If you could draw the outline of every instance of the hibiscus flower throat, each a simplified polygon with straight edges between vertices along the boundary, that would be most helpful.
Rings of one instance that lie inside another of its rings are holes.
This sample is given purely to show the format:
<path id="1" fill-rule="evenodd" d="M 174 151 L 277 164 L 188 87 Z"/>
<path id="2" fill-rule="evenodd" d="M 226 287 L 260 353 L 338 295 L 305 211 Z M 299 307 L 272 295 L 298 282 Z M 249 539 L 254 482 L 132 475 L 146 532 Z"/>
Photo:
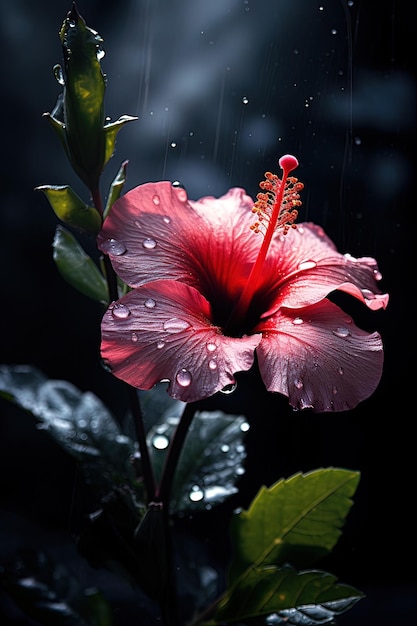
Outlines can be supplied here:
<path id="1" fill-rule="evenodd" d="M 299 182 L 298 179 L 289 175 L 298 165 L 298 160 L 293 155 L 283 155 L 279 161 L 279 165 L 283 172 L 281 180 L 277 175 L 270 172 L 265 172 L 265 180 L 259 184 L 262 191 L 257 194 L 257 199 L 252 210 L 256 216 L 256 220 L 251 227 L 254 232 L 262 234 L 264 238 L 256 260 L 252 268 L 245 286 L 234 308 L 227 326 L 238 327 L 247 314 L 258 286 L 263 267 L 272 238 L 276 230 L 285 236 L 290 228 L 296 228 L 295 221 L 298 215 L 298 207 L 302 205 L 299 194 L 304 187 L 303 183 Z"/>

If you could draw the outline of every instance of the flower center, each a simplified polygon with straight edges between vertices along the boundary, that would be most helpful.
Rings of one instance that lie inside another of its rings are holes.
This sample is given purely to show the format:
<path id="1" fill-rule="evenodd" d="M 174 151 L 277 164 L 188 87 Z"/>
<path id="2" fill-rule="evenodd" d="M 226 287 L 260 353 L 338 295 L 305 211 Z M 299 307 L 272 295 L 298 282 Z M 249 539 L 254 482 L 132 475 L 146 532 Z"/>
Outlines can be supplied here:
<path id="1" fill-rule="evenodd" d="M 298 166 L 298 160 L 293 155 L 283 155 L 278 162 L 283 172 L 281 180 L 277 175 L 270 172 L 265 172 L 265 180 L 260 183 L 261 192 L 257 194 L 257 199 L 252 210 L 256 215 L 256 220 L 250 228 L 256 233 L 261 233 L 264 237 L 258 256 L 253 266 L 245 286 L 234 308 L 233 313 L 229 321 L 234 326 L 241 323 L 247 313 L 253 297 L 257 289 L 262 270 L 273 235 L 278 230 L 285 235 L 290 228 L 296 228 L 295 221 L 298 215 L 298 208 L 301 204 L 299 193 L 305 186 L 297 178 L 288 176 L 290 172 Z"/>

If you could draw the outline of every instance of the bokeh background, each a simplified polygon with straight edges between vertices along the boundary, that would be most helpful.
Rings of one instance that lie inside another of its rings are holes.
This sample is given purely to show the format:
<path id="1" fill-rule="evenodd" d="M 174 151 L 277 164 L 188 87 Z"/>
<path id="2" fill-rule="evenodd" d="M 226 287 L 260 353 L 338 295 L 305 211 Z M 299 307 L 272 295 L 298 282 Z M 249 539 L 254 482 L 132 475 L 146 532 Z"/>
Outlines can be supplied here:
<path id="1" fill-rule="evenodd" d="M 125 113 L 140 118 L 119 132 L 116 152 L 103 177 L 103 194 L 123 161 L 129 160 L 126 190 L 148 180 L 180 180 L 192 198 L 225 193 L 231 186 L 241 186 L 254 197 L 265 170 L 275 170 L 279 156 L 290 151 L 300 160 L 297 175 L 305 184 L 301 217 L 321 224 L 342 252 L 377 258 L 383 277 L 381 287 L 391 295 L 388 310 L 371 315 L 356 310 L 358 324 L 382 334 L 386 356 L 384 374 L 376 393 L 352 412 L 330 415 L 291 412 L 284 401 L 257 396 L 248 409 L 251 429 L 248 435 L 247 471 L 242 480 L 242 498 L 248 500 L 260 486 L 296 472 L 331 465 L 361 471 L 362 478 L 344 534 L 327 566 L 339 579 L 364 591 L 368 596 L 337 621 L 342 625 L 416 626 L 417 620 L 417 591 L 415 569 L 415 441 L 414 430 L 416 325 L 414 200 L 416 121 L 416 83 L 412 48 L 416 30 L 415 4 L 404 0 L 215 0 L 122 0 L 118 2 L 78 0 L 79 13 L 104 39 L 103 69 L 107 76 L 106 113 L 114 119 Z M 62 0 L 5 0 L 0 25 L 2 151 L 0 215 L 1 317 L 0 364 L 33 364 L 51 378 L 68 380 L 83 390 L 93 390 L 121 419 L 127 407 L 119 384 L 102 369 L 98 359 L 100 307 L 73 290 L 60 278 L 52 258 L 52 243 L 57 221 L 44 196 L 33 188 L 45 184 L 70 184 L 87 202 L 86 190 L 70 169 L 57 138 L 42 114 L 53 109 L 60 89 L 51 69 L 62 60 L 58 31 L 72 3 Z M 5 560 L 29 545 L 48 549 L 82 577 L 102 587 L 114 604 L 117 624 L 136 624 L 137 600 L 130 590 L 105 572 L 92 570 L 78 555 L 73 542 L 90 510 L 89 497 L 74 463 L 44 433 L 34 428 L 34 420 L 3 401 L 0 407 L 0 560 Z M 217 559 L 221 540 L 212 530 L 230 510 L 223 508 L 194 524 Z M 0 590 L 0 620 L 7 625 L 32 626 L 32 622 Z M 261 417 L 255 415 L 258 403 L 266 403 Z"/>

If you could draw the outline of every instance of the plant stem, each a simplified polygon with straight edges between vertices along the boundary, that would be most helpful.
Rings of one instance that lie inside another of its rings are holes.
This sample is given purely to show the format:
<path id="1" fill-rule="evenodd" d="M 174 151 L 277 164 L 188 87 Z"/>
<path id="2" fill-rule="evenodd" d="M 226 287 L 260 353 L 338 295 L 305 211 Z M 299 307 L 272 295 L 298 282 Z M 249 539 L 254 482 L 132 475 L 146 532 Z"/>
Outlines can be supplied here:
<path id="1" fill-rule="evenodd" d="M 147 504 L 155 500 L 155 480 L 146 439 L 146 435 L 143 417 L 137 392 L 137 390 L 129 385 L 127 385 L 129 398 L 134 421 L 136 435 L 139 447 L 141 458 L 141 464 L 144 482 L 147 495 Z"/>
<path id="2" fill-rule="evenodd" d="M 156 500 L 162 502 L 163 506 L 168 508 L 169 504 L 172 486 L 175 475 L 176 468 L 188 430 L 190 426 L 195 413 L 197 403 L 191 403 L 186 405 L 182 415 L 173 436 L 167 453 L 160 483 L 155 495 Z"/>

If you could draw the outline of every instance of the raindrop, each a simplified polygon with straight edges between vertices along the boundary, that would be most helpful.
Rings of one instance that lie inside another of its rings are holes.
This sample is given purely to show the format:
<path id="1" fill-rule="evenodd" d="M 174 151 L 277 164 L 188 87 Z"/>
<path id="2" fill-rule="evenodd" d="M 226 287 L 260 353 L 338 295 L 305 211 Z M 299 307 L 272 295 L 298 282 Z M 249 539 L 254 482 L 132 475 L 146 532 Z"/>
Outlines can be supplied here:
<path id="1" fill-rule="evenodd" d="M 158 349 L 162 349 L 165 345 L 165 342 L 163 341 L 158 341 L 157 346 Z"/>
<path id="2" fill-rule="evenodd" d="M 348 337 L 350 333 L 348 329 L 344 327 L 337 327 L 336 330 L 334 330 L 332 331 L 334 335 L 343 338 Z"/>
<path id="3" fill-rule="evenodd" d="M 178 200 L 182 202 L 183 202 L 187 201 L 188 195 L 187 197 L 187 193 L 184 188 L 179 187 L 175 187 Z"/>
<path id="4" fill-rule="evenodd" d="M 249 103 L 249 100 L 245 95 L 242 99 L 242 103 L 246 105 L 247 104 Z"/>
<path id="5" fill-rule="evenodd" d="M 246 432 L 249 431 L 250 427 L 250 425 L 249 423 L 245 421 L 246 422 L 242 422 L 241 426 L 240 424 L 240 429 L 242 432 Z"/>
<path id="6" fill-rule="evenodd" d="M 368 289 L 361 289 L 363 296 L 367 299 L 375 299 L 375 294 L 371 291 Z"/>
<path id="7" fill-rule="evenodd" d="M 231 447 L 227 444 L 223 444 L 221 447 L 221 451 L 225 453 L 229 452 L 230 448 Z"/>
<path id="8" fill-rule="evenodd" d="M 297 318 L 294 318 L 292 323 L 295 325 L 298 325 L 303 324 L 303 319 L 299 317 L 295 317 Z"/>
<path id="9" fill-rule="evenodd" d="M 146 301 L 145 299 L 144 306 L 147 308 L 151 309 L 155 307 L 156 305 L 156 303 L 154 299 L 150 298 L 149 297 Z"/>
<path id="10" fill-rule="evenodd" d="M 120 319 L 124 319 L 128 318 L 131 313 L 130 309 L 125 305 L 123 304 L 119 303 L 114 305 L 112 312 L 113 317 Z"/>
<path id="11" fill-rule="evenodd" d="M 174 142 L 170 142 L 172 143 L 170 144 L 172 148 L 175 148 L 177 145 L 177 143 L 173 141 Z"/>
<path id="12" fill-rule="evenodd" d="M 163 221 L 166 225 L 167 224 L 171 223 L 171 219 L 167 216 L 165 216 L 163 217 Z"/>
<path id="13" fill-rule="evenodd" d="M 331 28 L 331 34 L 336 35 L 337 33 L 337 29 L 333 28 L 332 30 Z"/>
<path id="14" fill-rule="evenodd" d="M 310 260 L 305 260 L 307 261 L 303 261 L 298 265 L 298 269 L 304 271 L 302 270 L 307 270 L 315 268 L 317 265 L 318 264 L 314 261 Z"/>
<path id="15" fill-rule="evenodd" d="M 235 475 L 237 476 L 241 476 L 245 473 L 245 469 L 241 466 L 237 466 L 235 470 Z"/>
<path id="16" fill-rule="evenodd" d="M 199 486 L 195 485 L 192 488 L 191 492 L 189 493 L 189 497 L 191 501 L 196 502 L 203 500 L 204 496 L 204 492 L 203 491 Z"/>
<path id="17" fill-rule="evenodd" d="M 176 380 L 178 384 L 182 387 L 187 387 L 191 384 L 192 380 L 192 377 L 189 371 L 185 369 L 181 369 L 177 374 L 176 376 Z"/>
<path id="18" fill-rule="evenodd" d="M 159 195 L 155 194 L 152 199 L 153 203 L 158 206 L 160 203 L 160 199 Z"/>
<path id="19" fill-rule="evenodd" d="M 297 389 L 302 389 L 303 387 L 303 383 L 301 379 L 295 379 L 294 384 Z"/>
<path id="20" fill-rule="evenodd" d="M 170 333 L 175 333 L 180 332 L 190 327 L 190 325 L 187 321 L 179 319 L 180 318 L 172 318 L 164 322 L 163 326 L 164 330 Z"/>
<path id="21" fill-rule="evenodd" d="M 154 249 L 156 246 L 157 245 L 155 240 L 151 238 L 146 238 L 142 243 L 143 248 L 147 249 L 148 250 Z"/>
<path id="22" fill-rule="evenodd" d="M 110 254 L 114 256 L 119 256 L 124 254 L 127 250 L 124 244 L 120 242 L 113 238 L 106 240 L 102 245 L 102 249 L 105 253 Z"/>
<path id="23" fill-rule="evenodd" d="M 332 389 L 333 395 L 336 395 L 338 392 L 338 390 L 336 386 L 332 386 L 334 387 Z"/>
<path id="24" fill-rule="evenodd" d="M 217 362 L 213 359 L 211 359 L 208 364 L 209 369 L 213 371 L 215 371 L 217 368 Z"/>
<path id="25" fill-rule="evenodd" d="M 209 352 L 214 352 L 216 349 L 216 344 L 209 342 L 206 347 Z"/>
<path id="26" fill-rule="evenodd" d="M 360 137 L 356 136 L 358 137 L 355 137 L 354 141 L 355 145 L 361 145 L 362 141 Z"/>
<path id="27" fill-rule="evenodd" d="M 169 440 L 167 436 L 161 434 L 157 434 L 152 440 L 152 444 L 155 448 L 159 450 L 163 450 L 167 448 L 169 445 Z"/>
<path id="28" fill-rule="evenodd" d="M 136 333 L 134 331 L 131 336 L 131 338 L 132 342 L 136 343 L 138 341 L 138 337 Z"/>
<path id="29" fill-rule="evenodd" d="M 344 369 L 343 367 L 339 367 L 338 372 L 341 376 L 342 375 L 344 374 Z"/>
<path id="30" fill-rule="evenodd" d="M 382 279 L 382 275 L 380 271 L 377 269 L 376 269 L 373 271 L 375 280 L 379 281 L 380 280 Z"/>
<path id="31" fill-rule="evenodd" d="M 55 65 L 53 69 L 54 75 L 58 83 L 62 86 L 66 85 L 65 84 L 65 82 L 62 67 L 58 64 L 56 65 Z"/>
<path id="32" fill-rule="evenodd" d="M 226 385 L 219 391 L 222 393 L 226 395 L 228 395 L 232 393 L 236 390 L 237 386 L 237 383 L 231 383 Z"/>

